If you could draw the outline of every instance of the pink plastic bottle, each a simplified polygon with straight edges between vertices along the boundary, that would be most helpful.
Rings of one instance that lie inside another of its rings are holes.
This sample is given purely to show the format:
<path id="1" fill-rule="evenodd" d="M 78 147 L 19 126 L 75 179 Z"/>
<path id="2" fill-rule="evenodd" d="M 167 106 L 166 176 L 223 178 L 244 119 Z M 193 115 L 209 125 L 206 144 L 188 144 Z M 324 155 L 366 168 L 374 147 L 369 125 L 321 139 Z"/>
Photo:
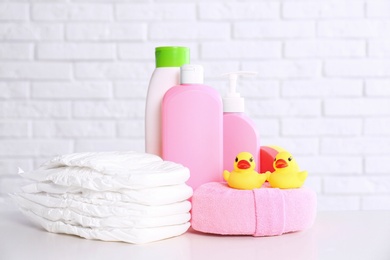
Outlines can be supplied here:
<path id="1" fill-rule="evenodd" d="M 222 102 L 218 91 L 210 87 L 203 84 L 203 68 L 198 65 L 183 65 L 180 72 L 181 84 L 168 90 L 163 99 L 162 108 L 162 156 L 164 160 L 172 161 L 183 165 L 189 168 L 191 176 L 187 183 L 194 190 L 203 183 L 215 181 L 222 181 L 223 165 L 223 155 Z"/>
<path id="2" fill-rule="evenodd" d="M 224 170 L 232 171 L 233 169 L 234 161 L 237 155 L 241 152 L 248 152 L 252 154 L 256 163 L 256 170 L 260 169 L 260 162 L 258 161 L 259 145 L 259 139 L 254 122 L 244 113 L 245 109 L 244 99 L 240 97 L 240 94 L 236 92 L 236 86 L 238 75 L 255 75 L 255 72 L 250 72 L 240 71 L 225 74 L 229 79 L 230 82 L 229 91 L 223 99 L 223 108 L 224 112 L 223 117 L 223 130 L 224 158 L 223 166 Z"/>

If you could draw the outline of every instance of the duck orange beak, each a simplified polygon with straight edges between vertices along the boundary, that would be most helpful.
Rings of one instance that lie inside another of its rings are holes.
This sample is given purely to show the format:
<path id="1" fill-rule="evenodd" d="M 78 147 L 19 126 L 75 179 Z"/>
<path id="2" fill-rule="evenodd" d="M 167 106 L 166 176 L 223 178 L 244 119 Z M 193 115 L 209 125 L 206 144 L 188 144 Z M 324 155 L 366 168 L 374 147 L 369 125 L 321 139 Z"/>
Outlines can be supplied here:
<path id="1" fill-rule="evenodd" d="M 288 166 L 288 164 L 285 160 L 281 159 L 278 159 L 275 164 L 275 167 L 278 168 L 284 168 Z"/>
<path id="2" fill-rule="evenodd" d="M 251 165 L 250 164 L 247 160 L 240 160 L 237 165 L 238 168 L 244 170 L 242 169 L 246 169 L 250 168 Z"/>

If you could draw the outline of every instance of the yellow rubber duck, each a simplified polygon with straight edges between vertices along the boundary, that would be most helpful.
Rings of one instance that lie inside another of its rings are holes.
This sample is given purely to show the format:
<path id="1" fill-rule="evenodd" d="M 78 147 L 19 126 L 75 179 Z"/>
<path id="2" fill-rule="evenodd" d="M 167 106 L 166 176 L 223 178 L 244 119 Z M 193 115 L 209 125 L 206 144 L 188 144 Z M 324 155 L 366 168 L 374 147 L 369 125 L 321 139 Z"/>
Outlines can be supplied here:
<path id="1" fill-rule="evenodd" d="M 268 174 L 259 174 L 254 170 L 256 165 L 254 160 L 252 154 L 247 152 L 241 152 L 236 156 L 234 164 L 234 170 L 231 172 L 225 170 L 223 174 L 224 179 L 228 182 L 229 187 L 237 189 L 246 190 L 250 190 L 261 187 L 267 178 Z"/>
<path id="2" fill-rule="evenodd" d="M 271 187 L 284 189 L 297 188 L 301 187 L 304 183 L 308 174 L 307 171 L 300 171 L 299 167 L 296 161 L 290 153 L 286 151 L 282 151 L 277 154 L 273 163 L 275 171 L 271 173 L 267 172 L 269 174 L 268 181 Z"/>

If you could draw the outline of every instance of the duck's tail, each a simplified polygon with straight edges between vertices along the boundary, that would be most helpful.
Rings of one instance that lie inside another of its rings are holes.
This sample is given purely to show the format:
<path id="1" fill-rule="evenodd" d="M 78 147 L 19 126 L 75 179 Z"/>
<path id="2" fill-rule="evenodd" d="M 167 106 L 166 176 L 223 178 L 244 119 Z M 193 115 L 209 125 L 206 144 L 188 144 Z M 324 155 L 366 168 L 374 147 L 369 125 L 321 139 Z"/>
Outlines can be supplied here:
<path id="1" fill-rule="evenodd" d="M 300 174 L 298 175 L 300 180 L 303 182 L 306 180 L 308 173 L 307 171 L 303 171 L 298 173 Z"/>
<path id="2" fill-rule="evenodd" d="M 230 172 L 226 170 L 224 170 L 223 175 L 225 181 L 228 181 L 230 174 Z"/>
<path id="3" fill-rule="evenodd" d="M 266 174 L 266 181 L 269 181 L 269 176 L 270 178 L 271 172 L 269 171 L 268 171 L 263 174 Z"/>

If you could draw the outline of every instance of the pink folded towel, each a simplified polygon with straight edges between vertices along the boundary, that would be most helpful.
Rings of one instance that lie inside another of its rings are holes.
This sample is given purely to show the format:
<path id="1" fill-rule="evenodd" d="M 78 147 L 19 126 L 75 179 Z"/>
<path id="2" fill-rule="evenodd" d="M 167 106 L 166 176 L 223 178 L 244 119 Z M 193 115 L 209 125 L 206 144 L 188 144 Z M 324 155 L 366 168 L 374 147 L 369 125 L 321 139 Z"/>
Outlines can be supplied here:
<path id="1" fill-rule="evenodd" d="M 309 189 L 303 187 L 298 189 L 286 189 L 270 188 L 267 183 L 261 189 L 247 190 L 239 190 L 230 188 L 224 183 L 211 182 L 200 186 L 194 193 L 192 199 L 192 228 L 198 231 L 209 233 L 227 235 L 238 235 L 271 236 L 307 229 L 313 224 L 316 216 L 316 207 L 317 201 L 315 192 Z"/>

